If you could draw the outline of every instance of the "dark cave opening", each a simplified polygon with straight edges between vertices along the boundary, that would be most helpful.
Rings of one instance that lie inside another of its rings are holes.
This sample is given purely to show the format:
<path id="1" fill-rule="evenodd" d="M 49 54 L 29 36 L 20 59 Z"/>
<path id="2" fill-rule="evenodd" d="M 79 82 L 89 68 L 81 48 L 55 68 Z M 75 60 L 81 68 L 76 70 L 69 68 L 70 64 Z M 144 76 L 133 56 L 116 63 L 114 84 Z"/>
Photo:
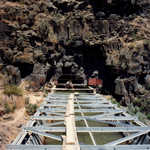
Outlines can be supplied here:
<path id="1" fill-rule="evenodd" d="M 55 68 L 53 67 L 51 68 L 47 71 L 46 82 L 50 82 L 50 80 L 54 74 L 55 70 Z"/>
<path id="2" fill-rule="evenodd" d="M 63 67 L 62 70 L 63 75 L 59 77 L 58 82 L 59 83 L 63 83 L 63 84 L 70 80 L 71 80 L 73 84 L 83 84 L 84 81 L 85 80 L 76 74 L 72 72 L 71 71 L 71 67 Z"/>
<path id="3" fill-rule="evenodd" d="M 21 78 L 24 78 L 31 74 L 33 71 L 34 64 L 25 63 L 21 63 L 19 62 L 20 63 L 15 63 L 14 66 L 18 67 L 20 71 L 21 75 Z"/>
<path id="4" fill-rule="evenodd" d="M 141 74 L 138 78 L 138 82 L 142 85 L 145 85 L 145 79 L 146 75 L 145 74 Z"/>
<path id="5" fill-rule="evenodd" d="M 99 73 L 99 80 L 100 78 L 103 82 L 103 86 L 101 90 L 102 93 L 105 94 L 114 94 L 115 88 L 114 80 L 118 77 L 119 71 L 120 70 L 117 70 L 111 66 L 108 66 L 106 63 L 106 58 L 105 53 L 102 46 L 101 45 L 97 45 L 89 46 L 85 44 L 83 44 L 79 46 L 74 48 L 75 47 L 70 47 L 66 50 L 66 54 L 68 55 L 72 55 L 74 56 L 74 60 L 79 66 L 84 68 L 84 72 L 88 81 L 89 77 L 90 78 L 94 71 L 98 71 Z M 69 69 L 65 71 L 65 74 L 70 74 L 70 69 Z"/>
<path id="6" fill-rule="evenodd" d="M 83 52 L 83 67 L 88 78 L 91 77 L 92 73 L 97 70 L 99 73 L 99 80 L 100 78 L 103 82 L 103 85 L 101 91 L 104 94 L 110 94 L 114 93 L 114 91 L 115 87 L 114 82 L 118 75 L 117 76 L 117 71 L 113 68 L 109 66 L 106 65 L 106 57 L 104 53 L 104 51 L 102 47 L 98 45 L 95 46 L 87 47 L 86 47 Z"/>

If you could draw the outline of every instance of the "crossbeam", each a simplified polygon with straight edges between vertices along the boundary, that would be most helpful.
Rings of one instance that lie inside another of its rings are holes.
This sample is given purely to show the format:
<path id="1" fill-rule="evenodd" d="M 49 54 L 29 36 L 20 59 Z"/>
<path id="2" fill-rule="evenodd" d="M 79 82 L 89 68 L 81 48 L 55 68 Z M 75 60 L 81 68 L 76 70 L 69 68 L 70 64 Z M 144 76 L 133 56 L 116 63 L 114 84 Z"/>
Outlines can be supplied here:
<path id="1" fill-rule="evenodd" d="M 150 145 L 119 145 L 113 146 L 95 145 L 97 146 L 89 145 L 80 145 L 81 149 L 82 150 L 148 150 L 150 149 Z M 28 149 L 37 150 L 62 150 L 62 146 L 60 145 L 7 145 L 7 149 L 10 150 L 14 149 L 19 150 L 30 150 Z"/>
<path id="2" fill-rule="evenodd" d="M 110 102 L 105 100 L 99 101 L 101 100 L 87 100 L 89 101 L 83 100 L 78 100 L 79 103 L 85 103 L 92 104 L 90 103 L 104 104 L 110 104 Z M 57 102 L 62 103 L 67 103 L 66 99 L 63 100 L 57 99 L 58 100 L 54 99 L 49 99 L 47 100 L 46 101 L 46 102 L 51 103 L 59 103 Z"/>
<path id="3" fill-rule="evenodd" d="M 85 88 L 83 90 L 82 88 L 78 89 L 80 88 L 76 89 L 72 89 L 60 88 L 55 88 L 55 91 L 93 91 L 93 89 L 86 88 L 88 89 Z"/>
<path id="4" fill-rule="evenodd" d="M 84 113 L 88 113 L 86 112 L 91 113 L 96 113 L 94 112 L 101 113 L 121 113 L 125 111 L 122 110 L 108 109 L 82 109 L 83 114 Z M 64 108 L 48 108 L 46 109 L 39 109 L 38 111 L 42 112 L 46 112 L 47 114 L 53 112 L 66 112 Z M 80 110 L 76 109 L 75 112 L 80 112 Z"/>
<path id="5" fill-rule="evenodd" d="M 85 118 L 88 120 L 98 121 L 101 120 L 107 120 L 122 121 L 131 121 L 132 119 L 132 121 L 136 119 L 135 117 L 131 117 L 119 116 L 112 116 L 98 117 L 94 116 L 96 117 L 90 116 L 83 116 L 85 117 L 81 116 L 80 117 L 76 117 L 76 120 L 83 120 Z M 33 120 L 64 120 L 64 118 L 60 116 L 34 116 L 30 118 Z"/>
<path id="6" fill-rule="evenodd" d="M 32 129 L 33 130 L 29 130 L 29 127 L 27 131 L 26 128 L 24 128 L 26 131 L 34 133 L 45 137 L 48 137 L 55 140 L 62 141 L 62 138 L 59 136 L 54 135 L 49 133 L 42 132 L 38 130 Z"/>
<path id="7" fill-rule="evenodd" d="M 129 136 L 122 138 L 112 142 L 105 144 L 107 145 L 111 145 L 112 146 L 120 144 L 135 138 L 148 133 L 150 131 L 148 130 L 144 130 L 146 131 L 141 131 L 137 133 L 129 135 Z"/>
<path id="8" fill-rule="evenodd" d="M 141 132 L 139 131 L 143 132 L 142 131 L 150 132 L 150 127 L 142 127 L 136 126 L 134 127 L 76 127 L 78 133 L 79 132 Z M 65 127 L 50 127 L 42 126 L 39 126 L 35 127 L 25 127 L 24 130 L 28 131 L 37 130 L 43 132 L 65 132 Z"/>
<path id="9" fill-rule="evenodd" d="M 97 108 L 112 108 L 116 105 L 110 104 L 101 104 L 97 103 L 99 104 L 92 104 L 94 105 L 88 104 L 80 104 L 80 106 L 84 107 Z M 49 107 L 66 107 L 66 104 L 62 103 L 53 103 L 51 104 L 47 104 L 44 106 Z M 73 105 L 76 107 L 79 105 L 75 104 Z"/>

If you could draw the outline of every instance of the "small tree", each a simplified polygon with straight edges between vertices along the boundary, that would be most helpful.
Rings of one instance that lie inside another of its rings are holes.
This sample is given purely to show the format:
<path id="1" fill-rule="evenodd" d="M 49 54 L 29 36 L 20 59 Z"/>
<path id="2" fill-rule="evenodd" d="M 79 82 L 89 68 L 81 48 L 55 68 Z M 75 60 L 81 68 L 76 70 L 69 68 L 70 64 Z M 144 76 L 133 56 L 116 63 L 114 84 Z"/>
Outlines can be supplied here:
<path id="1" fill-rule="evenodd" d="M 36 111 L 37 109 L 37 105 L 35 104 L 30 104 L 26 105 L 25 109 L 26 107 L 26 111 L 28 115 L 33 115 Z"/>

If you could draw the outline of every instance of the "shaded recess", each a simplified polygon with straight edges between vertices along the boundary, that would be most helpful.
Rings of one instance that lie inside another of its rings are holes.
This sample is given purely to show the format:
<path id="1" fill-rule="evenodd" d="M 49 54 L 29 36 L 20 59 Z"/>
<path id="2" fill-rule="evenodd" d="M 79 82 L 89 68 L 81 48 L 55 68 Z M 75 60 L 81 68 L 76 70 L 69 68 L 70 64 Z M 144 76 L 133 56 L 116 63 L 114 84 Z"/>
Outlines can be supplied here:
<path id="1" fill-rule="evenodd" d="M 53 66 L 52 68 L 50 68 L 47 72 L 46 82 L 49 82 L 53 75 L 54 75 L 55 69 Z"/>
<path id="2" fill-rule="evenodd" d="M 71 80 L 73 84 L 82 84 L 83 83 L 83 79 L 78 76 L 74 74 L 64 74 L 59 78 L 58 83 L 65 83 L 69 80 Z"/>
<path id="3" fill-rule="evenodd" d="M 33 71 L 34 64 L 25 63 L 21 63 L 19 62 L 20 63 L 15 63 L 14 66 L 18 67 L 20 71 L 21 75 L 21 78 L 24 78 L 31 74 Z"/>
<path id="4" fill-rule="evenodd" d="M 87 79 L 87 80 L 91 77 L 93 72 L 96 71 L 100 72 L 99 73 L 99 78 L 102 79 L 103 83 L 103 85 L 102 92 L 105 94 L 113 94 L 115 90 L 115 87 L 114 82 L 118 75 L 119 75 L 120 71 L 110 66 L 106 65 L 106 55 L 102 45 L 95 45 L 91 46 L 83 43 L 79 45 L 81 46 L 76 47 L 72 47 L 70 46 L 67 50 L 66 48 L 66 53 L 67 55 L 71 55 L 74 57 L 74 61 L 79 65 L 77 66 L 83 67 L 85 75 L 86 75 Z M 66 67 L 63 71 L 64 74 L 68 74 L 68 76 L 64 76 L 64 75 L 59 79 L 63 79 L 68 77 L 69 79 L 69 74 L 71 74 L 71 73 L 69 68 L 66 69 Z M 80 83 L 78 79 L 77 83 Z M 72 79 L 71 77 L 70 80 Z"/>
<path id="5" fill-rule="evenodd" d="M 92 5 L 94 13 L 96 14 L 97 13 L 100 11 L 104 12 L 105 13 L 107 17 L 111 14 L 116 14 L 122 16 L 127 16 L 131 14 L 136 13 L 136 14 L 140 12 L 141 11 L 142 11 L 141 7 L 138 5 L 137 4 L 136 0 L 135 1 L 131 0 L 125 0 L 127 1 L 119 0 L 112 0 L 112 2 L 110 3 L 107 2 L 107 0 L 90 0 L 90 4 Z"/>

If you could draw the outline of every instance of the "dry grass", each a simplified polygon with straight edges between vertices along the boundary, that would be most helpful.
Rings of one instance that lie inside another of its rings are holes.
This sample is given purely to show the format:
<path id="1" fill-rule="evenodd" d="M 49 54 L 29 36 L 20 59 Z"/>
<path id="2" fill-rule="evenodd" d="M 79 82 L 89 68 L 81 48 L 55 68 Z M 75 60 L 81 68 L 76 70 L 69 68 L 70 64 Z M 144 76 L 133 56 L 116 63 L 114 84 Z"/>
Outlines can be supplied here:
<path id="1" fill-rule="evenodd" d="M 6 85 L 4 88 L 4 94 L 8 95 L 9 96 L 14 95 L 18 96 L 22 96 L 23 94 L 23 90 L 17 86 L 15 85 Z"/>
<path id="2" fill-rule="evenodd" d="M 28 115 L 35 113 L 36 109 L 41 103 L 43 99 L 43 93 L 41 92 L 32 92 L 25 90 L 28 85 L 28 82 L 22 81 L 18 88 L 21 88 L 23 91 L 23 95 L 21 96 L 14 95 L 9 96 L 5 94 L 3 89 L 0 89 L 0 108 L 2 110 L 5 110 L 1 108 L 7 108 L 5 109 L 9 114 L 5 114 L 5 115 L 0 117 L 1 118 L 0 123 L 0 132 L 3 137 L 2 142 L 1 140 L 0 150 L 5 150 L 5 145 L 10 143 L 11 141 L 15 139 L 18 134 L 21 130 L 20 126 L 18 129 L 18 126 L 23 125 L 25 125 L 29 117 Z M 25 98 L 28 98 L 28 101 L 25 106 Z M 7 119 L 3 119 L 3 117 L 7 118 L 11 117 L 11 120 Z M 15 110 L 13 110 L 14 108 L 12 107 L 15 107 Z M 25 107 L 26 105 L 26 109 Z"/>

